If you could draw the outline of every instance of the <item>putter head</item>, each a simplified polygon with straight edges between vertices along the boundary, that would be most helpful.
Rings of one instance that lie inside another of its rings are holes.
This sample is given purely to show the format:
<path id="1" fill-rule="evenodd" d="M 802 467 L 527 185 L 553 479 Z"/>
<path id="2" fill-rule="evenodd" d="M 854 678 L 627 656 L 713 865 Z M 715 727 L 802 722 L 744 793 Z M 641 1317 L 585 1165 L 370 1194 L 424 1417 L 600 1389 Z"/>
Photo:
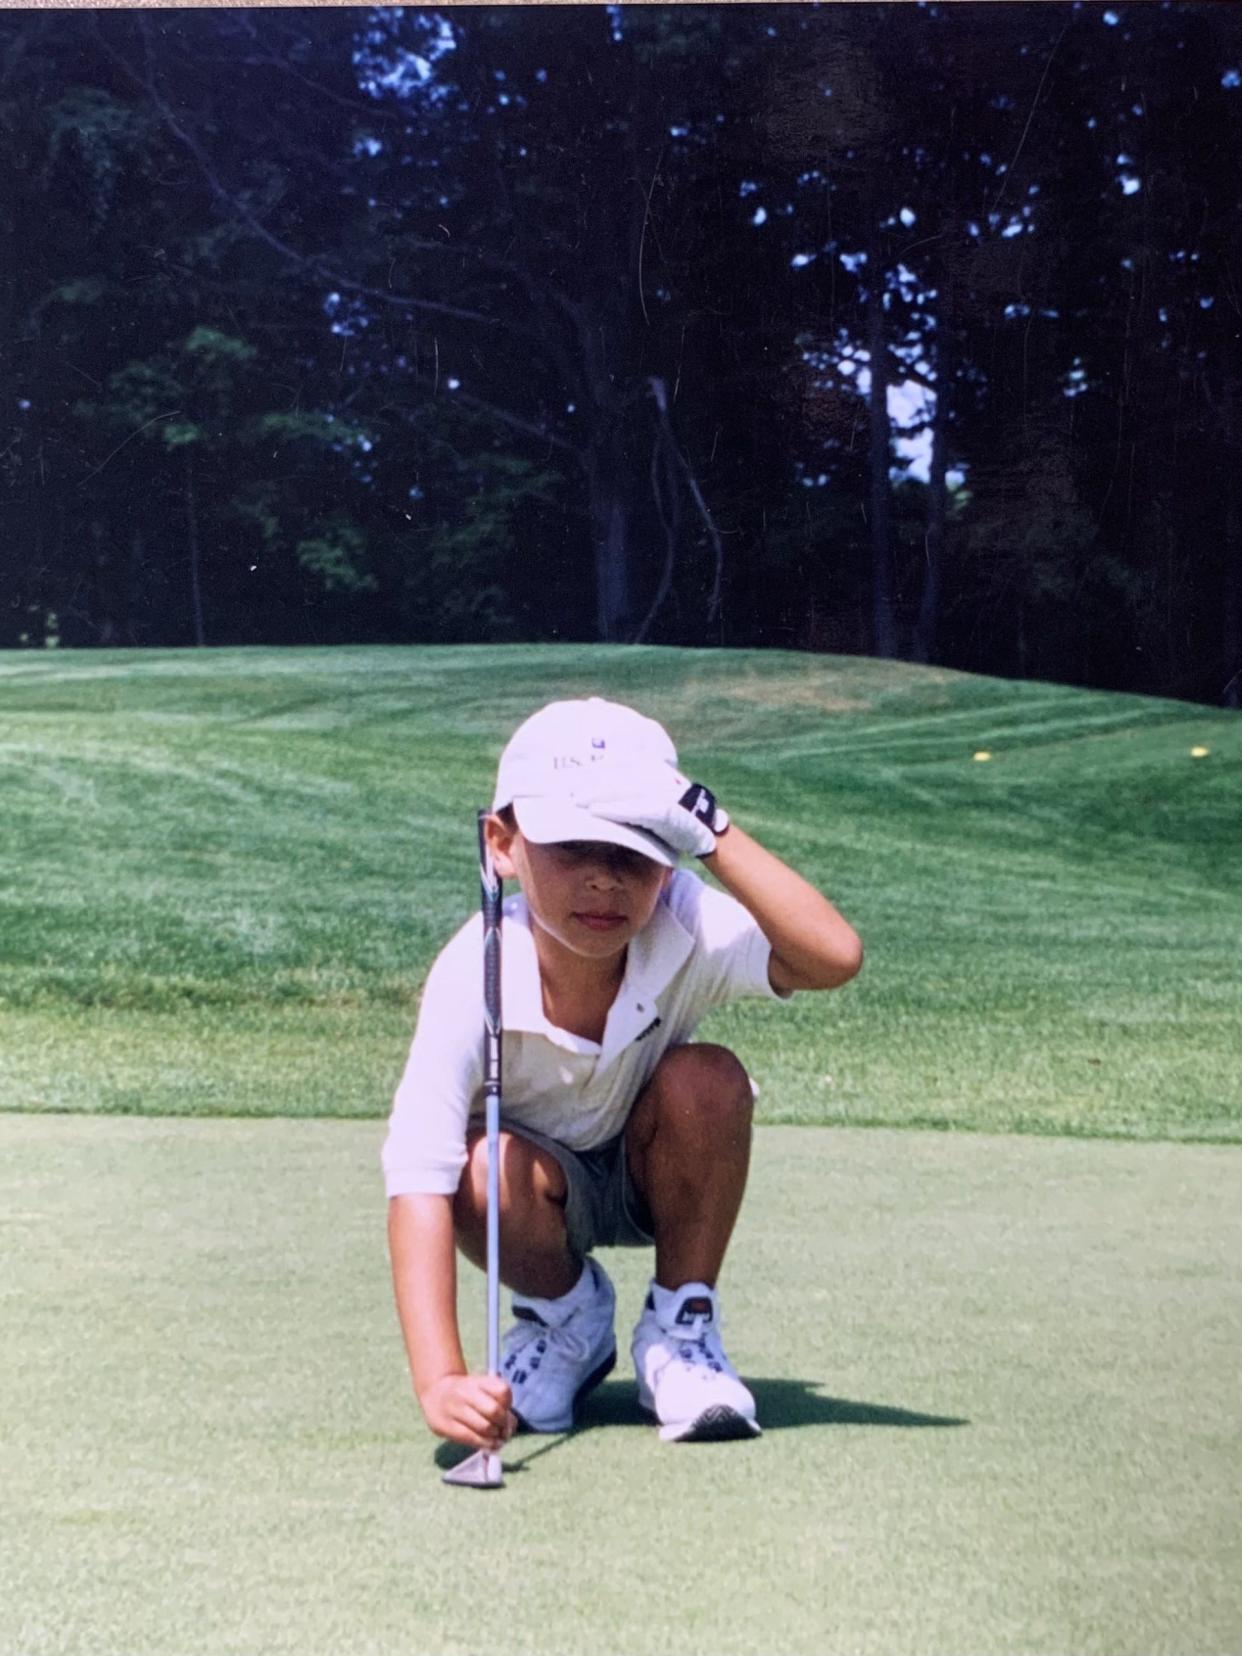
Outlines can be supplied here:
<path id="1" fill-rule="evenodd" d="M 468 1457 L 441 1475 L 444 1484 L 485 1489 L 502 1487 L 504 1482 L 500 1454 L 481 1450 Z"/>

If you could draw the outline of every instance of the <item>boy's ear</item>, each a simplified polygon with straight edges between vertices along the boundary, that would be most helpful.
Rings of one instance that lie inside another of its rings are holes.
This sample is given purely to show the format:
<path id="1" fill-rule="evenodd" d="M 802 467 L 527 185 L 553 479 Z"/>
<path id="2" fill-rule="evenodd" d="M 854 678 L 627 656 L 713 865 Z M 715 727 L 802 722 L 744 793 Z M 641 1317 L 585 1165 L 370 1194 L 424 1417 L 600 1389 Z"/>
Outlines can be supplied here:
<path id="1" fill-rule="evenodd" d="M 485 837 L 498 876 L 502 879 L 515 879 L 519 876 L 511 854 L 516 831 L 510 829 L 500 815 L 493 812 L 485 818 Z"/>

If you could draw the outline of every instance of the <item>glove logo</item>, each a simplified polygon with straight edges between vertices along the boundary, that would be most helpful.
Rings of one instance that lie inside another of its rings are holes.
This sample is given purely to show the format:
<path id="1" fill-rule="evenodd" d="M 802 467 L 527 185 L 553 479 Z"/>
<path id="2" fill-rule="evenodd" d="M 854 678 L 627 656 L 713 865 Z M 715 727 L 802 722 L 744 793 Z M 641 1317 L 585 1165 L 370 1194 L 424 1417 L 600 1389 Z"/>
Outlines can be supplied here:
<path id="1" fill-rule="evenodd" d="M 716 815 L 716 801 L 714 795 L 703 784 L 693 783 L 682 797 L 679 803 L 693 815 L 709 827 L 713 827 Z"/>

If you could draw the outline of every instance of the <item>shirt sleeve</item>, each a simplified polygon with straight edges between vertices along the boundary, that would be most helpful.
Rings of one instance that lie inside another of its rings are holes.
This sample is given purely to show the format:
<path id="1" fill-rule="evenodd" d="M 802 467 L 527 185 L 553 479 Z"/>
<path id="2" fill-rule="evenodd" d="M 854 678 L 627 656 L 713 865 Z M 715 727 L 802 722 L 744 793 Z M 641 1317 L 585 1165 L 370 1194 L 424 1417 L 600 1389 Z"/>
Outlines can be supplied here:
<path id="1" fill-rule="evenodd" d="M 381 1158 L 387 1195 L 456 1193 L 466 1158 L 466 1131 L 470 1114 L 482 1090 L 482 1008 L 481 922 L 476 918 L 444 949 L 433 966 L 424 987 L 414 1037 L 394 1101 Z"/>
<path id="2" fill-rule="evenodd" d="M 672 903 L 680 921 L 695 933 L 699 967 L 704 973 L 707 1004 L 716 1007 L 736 998 L 755 997 L 783 1002 L 791 997 L 774 989 L 769 979 L 770 943 L 749 911 L 729 894 L 709 886 L 688 871 L 679 872 Z"/>

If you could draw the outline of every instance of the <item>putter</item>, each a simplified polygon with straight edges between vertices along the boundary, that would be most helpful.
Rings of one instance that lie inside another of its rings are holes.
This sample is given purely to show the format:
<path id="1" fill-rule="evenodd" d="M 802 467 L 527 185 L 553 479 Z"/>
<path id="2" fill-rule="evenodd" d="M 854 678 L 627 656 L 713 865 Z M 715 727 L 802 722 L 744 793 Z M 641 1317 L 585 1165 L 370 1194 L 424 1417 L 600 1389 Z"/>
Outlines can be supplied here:
<path id="1" fill-rule="evenodd" d="M 502 890 L 485 837 L 486 810 L 477 813 L 483 925 L 484 1024 L 484 1081 L 487 1151 L 487 1362 L 489 1374 L 499 1375 L 500 1346 L 499 1325 L 499 1121 L 501 1105 L 501 952 Z M 499 1488 L 504 1482 L 500 1454 L 480 1449 L 443 1474 L 443 1483 L 471 1488 Z"/>

